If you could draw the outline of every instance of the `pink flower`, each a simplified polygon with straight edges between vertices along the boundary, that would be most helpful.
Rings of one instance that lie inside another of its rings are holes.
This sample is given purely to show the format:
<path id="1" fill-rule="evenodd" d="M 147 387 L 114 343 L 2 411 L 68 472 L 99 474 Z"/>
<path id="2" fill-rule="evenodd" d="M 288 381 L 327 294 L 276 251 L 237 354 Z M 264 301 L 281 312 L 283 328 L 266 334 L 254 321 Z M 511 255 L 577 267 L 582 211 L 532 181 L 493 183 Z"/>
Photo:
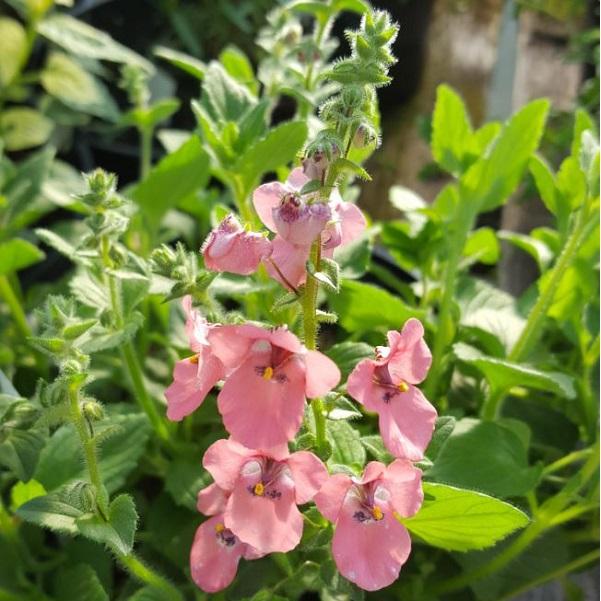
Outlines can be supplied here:
<path id="1" fill-rule="evenodd" d="M 266 329 L 252 325 L 222 326 L 211 329 L 208 336 L 212 354 L 223 364 L 228 375 L 218 398 L 218 407 L 227 430 L 235 439 L 251 448 L 268 448 L 283 444 L 294 437 L 302 422 L 306 398 L 315 398 L 325 394 L 337 385 L 340 379 L 340 372 L 335 363 L 318 351 L 309 351 L 300 342 L 296 336 L 284 328 Z"/>
<path id="2" fill-rule="evenodd" d="M 296 547 L 300 541 L 303 528 L 303 517 L 296 506 L 309 502 L 327 479 L 327 471 L 324 465 L 314 454 L 304 451 L 289 454 L 285 445 L 267 450 L 252 450 L 230 439 L 216 441 L 206 452 L 203 458 L 203 465 L 213 476 L 215 483 L 199 492 L 198 508 L 207 513 L 223 512 L 223 524 L 241 541 L 251 546 L 259 553 L 286 552 Z"/>
<path id="3" fill-rule="evenodd" d="M 199 588 L 208 593 L 214 593 L 227 587 L 234 579 L 240 558 L 251 559 L 256 559 L 263 556 L 250 546 L 240 541 L 224 524 L 224 516 L 220 514 L 210 518 L 200 525 L 196 532 L 190 554 L 190 566 L 192 578 Z"/>
<path id="4" fill-rule="evenodd" d="M 415 461 L 422 459 L 432 435 L 437 414 L 435 409 L 415 386 L 425 379 L 433 358 L 423 338 L 424 332 L 422 324 L 416 319 L 410 319 L 405 324 L 401 332 L 389 331 L 388 336 L 389 347 L 376 347 L 376 360 L 366 359 L 359 362 L 348 378 L 347 387 L 348 393 L 367 408 L 378 413 L 380 432 L 386 447 L 393 455 Z"/>
<path id="5" fill-rule="evenodd" d="M 405 460 L 397 459 L 387 467 L 380 462 L 371 462 L 366 466 L 362 479 L 351 478 L 345 474 L 335 474 L 328 479 L 314 499 L 319 511 L 336 526 L 332 544 L 332 553 L 338 569 L 343 576 L 365 590 L 372 591 L 388 586 L 397 579 L 402 565 L 406 562 L 411 550 L 411 541 L 406 529 L 396 517 L 410 517 L 418 511 L 423 500 L 421 485 L 421 471 Z"/>
<path id="6" fill-rule="evenodd" d="M 165 391 L 167 402 L 167 418 L 173 421 L 179 421 L 199 407 L 213 386 L 225 376 L 225 370 L 223 364 L 212 352 L 208 344 L 207 336 L 211 327 L 196 309 L 192 309 L 192 300 L 190 296 L 186 296 L 181 300 L 187 317 L 185 326 L 189 341 L 190 348 L 195 351 L 194 355 L 177 362 L 174 369 L 174 381 Z"/>
<path id="7" fill-rule="evenodd" d="M 286 183 L 272 182 L 258 187 L 253 196 L 254 205 L 263 223 L 272 231 L 277 233 L 272 243 L 273 253 L 265 262 L 268 271 L 271 276 L 288 288 L 300 286 L 306 280 L 306 263 L 308 259 L 311 245 L 317 236 L 321 235 L 323 256 L 331 258 L 335 247 L 348 244 L 358 238 L 365 229 L 366 223 L 364 216 L 356 205 L 343 201 L 338 190 L 334 190 L 326 203 L 306 201 L 297 194 L 309 178 L 298 168 L 292 171 Z"/>
<path id="8" fill-rule="evenodd" d="M 261 234 L 246 231 L 241 225 L 233 214 L 228 214 L 217 228 L 213 229 L 203 244 L 201 251 L 204 257 L 205 265 L 208 270 L 234 273 L 244 275 L 248 275 L 255 272 L 260 262 L 271 254 L 271 242 Z"/>

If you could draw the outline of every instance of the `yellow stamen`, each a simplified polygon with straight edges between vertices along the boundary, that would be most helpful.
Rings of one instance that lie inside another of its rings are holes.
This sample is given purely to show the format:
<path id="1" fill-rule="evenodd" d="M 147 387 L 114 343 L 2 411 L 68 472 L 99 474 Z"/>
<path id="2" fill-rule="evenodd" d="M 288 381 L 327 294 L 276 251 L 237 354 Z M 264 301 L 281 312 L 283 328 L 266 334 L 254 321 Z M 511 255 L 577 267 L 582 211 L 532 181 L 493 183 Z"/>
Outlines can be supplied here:
<path id="1" fill-rule="evenodd" d="M 409 387 L 407 383 L 403 381 L 401 381 L 397 386 L 398 390 L 403 393 L 408 391 L 409 389 Z"/>
<path id="2" fill-rule="evenodd" d="M 223 523 L 216 523 L 214 527 L 216 533 L 218 533 L 218 534 L 224 531 L 225 529 L 225 527 Z"/>
<path id="3" fill-rule="evenodd" d="M 199 362 L 199 354 L 197 354 L 190 357 L 189 358 L 189 362 L 193 364 L 198 364 Z"/>
<path id="4" fill-rule="evenodd" d="M 255 495 L 259 496 L 263 496 L 265 492 L 264 484 L 260 482 L 255 485 L 253 490 Z"/>
<path id="5" fill-rule="evenodd" d="M 372 510 L 372 514 L 375 520 L 378 521 L 383 519 L 384 515 L 380 507 L 376 505 L 377 506 L 374 506 Z"/>
<path id="6" fill-rule="evenodd" d="M 262 376 L 264 380 L 270 380 L 273 376 L 274 371 L 272 367 L 270 366 L 269 366 L 264 369 L 263 376 Z"/>

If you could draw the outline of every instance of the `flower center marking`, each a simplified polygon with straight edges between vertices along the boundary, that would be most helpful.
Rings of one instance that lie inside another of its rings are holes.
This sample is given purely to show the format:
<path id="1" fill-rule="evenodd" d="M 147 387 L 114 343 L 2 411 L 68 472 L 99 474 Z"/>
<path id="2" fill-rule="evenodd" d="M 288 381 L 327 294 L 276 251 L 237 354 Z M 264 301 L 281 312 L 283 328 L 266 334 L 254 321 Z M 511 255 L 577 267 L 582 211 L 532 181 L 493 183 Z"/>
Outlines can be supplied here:
<path id="1" fill-rule="evenodd" d="M 266 367 L 265 366 L 262 376 L 264 380 L 268 381 L 272 379 L 274 372 L 273 368 L 270 366 Z"/>
<path id="2" fill-rule="evenodd" d="M 262 482 L 260 482 L 255 485 L 253 489 L 253 493 L 257 496 L 264 496 L 265 492 L 265 488 Z"/>
<path id="3" fill-rule="evenodd" d="M 218 534 L 224 531 L 225 529 L 225 527 L 223 523 L 216 523 L 214 529 L 215 527 L 215 532 Z"/>
<path id="4" fill-rule="evenodd" d="M 398 390 L 403 393 L 408 391 L 409 389 L 409 387 L 407 383 L 403 381 L 401 381 L 397 386 Z"/>
<path id="5" fill-rule="evenodd" d="M 189 357 L 189 362 L 192 364 L 198 364 L 199 362 L 199 354 L 192 355 L 194 356 Z"/>
<path id="6" fill-rule="evenodd" d="M 384 516 L 382 509 L 379 506 L 375 505 L 372 509 L 372 515 L 375 520 L 378 521 L 382 520 Z"/>

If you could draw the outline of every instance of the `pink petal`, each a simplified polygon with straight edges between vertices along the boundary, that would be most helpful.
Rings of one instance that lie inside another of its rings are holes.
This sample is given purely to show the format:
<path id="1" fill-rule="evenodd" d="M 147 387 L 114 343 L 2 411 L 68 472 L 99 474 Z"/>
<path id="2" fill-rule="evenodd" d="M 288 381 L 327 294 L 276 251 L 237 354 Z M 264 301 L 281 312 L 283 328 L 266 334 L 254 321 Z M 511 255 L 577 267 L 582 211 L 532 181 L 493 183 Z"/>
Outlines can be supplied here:
<path id="1" fill-rule="evenodd" d="M 423 339 L 424 331 L 423 326 L 419 320 L 412 318 L 405 323 L 401 333 L 393 331 L 388 332 L 388 337 L 390 348 L 390 353 L 388 357 L 388 370 L 395 383 L 402 380 L 411 384 L 417 384 L 424 380 L 430 367 L 432 360 L 431 352 Z"/>
<path id="2" fill-rule="evenodd" d="M 303 451 L 292 453 L 287 460 L 294 482 L 296 499 L 296 503 L 300 505 L 309 502 L 320 489 L 323 484 L 328 480 L 328 472 L 321 460 L 311 452 Z"/>
<path id="3" fill-rule="evenodd" d="M 344 504 L 337 521 L 332 546 L 333 557 L 340 573 L 346 578 L 365 590 L 372 591 L 383 588 L 393 583 L 398 577 L 401 567 L 410 555 L 411 543 L 407 530 L 392 516 L 390 511 L 385 512 L 384 518 L 378 521 L 372 520 L 361 522 L 354 517 L 357 507 L 356 500 L 349 494 Z"/>
<path id="4" fill-rule="evenodd" d="M 280 552 L 288 552 L 297 546 L 301 538 L 303 527 L 303 519 L 295 504 L 294 485 L 290 475 L 282 475 L 270 486 L 265 487 L 265 494 L 258 496 L 253 491 L 253 487 L 260 479 L 260 472 L 250 472 L 249 476 L 240 478 L 229 498 L 224 518 L 226 526 L 234 532 L 238 538 L 263 553 Z"/>
<path id="5" fill-rule="evenodd" d="M 309 398 L 316 398 L 324 395 L 338 385 L 341 377 L 340 371 L 335 362 L 321 352 L 312 350 L 305 353 L 304 357 L 306 368 L 306 396 Z"/>
<path id="6" fill-rule="evenodd" d="M 295 190 L 300 191 L 305 184 L 310 180 L 304 173 L 302 167 L 297 167 L 291 171 L 287 179 L 287 184 Z"/>
<path id="7" fill-rule="evenodd" d="M 224 377 L 224 369 L 222 363 L 212 355 L 207 347 L 204 347 L 200 355 L 177 362 L 174 369 L 174 381 L 165 391 L 165 396 L 167 400 L 167 418 L 173 421 L 179 421 L 199 407 L 215 384 Z"/>
<path id="8" fill-rule="evenodd" d="M 420 390 L 413 386 L 409 386 L 409 390 L 395 395 L 388 403 L 378 402 L 375 407 L 379 414 L 379 421 L 380 433 L 387 449 L 395 456 L 417 461 L 421 460 L 433 434 L 437 413 L 434 407 L 429 403 Z"/>
<path id="9" fill-rule="evenodd" d="M 310 250 L 310 246 L 296 246 L 289 243 L 278 235 L 272 240 L 272 254 L 265 262 L 266 269 L 271 277 L 286 287 L 292 286 L 298 288 L 306 279 L 306 263 L 309 257 Z"/>
<path id="10" fill-rule="evenodd" d="M 225 520 L 221 514 L 208 519 L 197 529 L 190 553 L 190 566 L 192 578 L 199 588 L 208 593 L 217 592 L 227 587 L 234 579 L 240 558 L 246 550 L 247 546 L 231 535 L 226 543 L 216 529 Z"/>
<path id="11" fill-rule="evenodd" d="M 269 332 L 267 338 L 273 345 L 287 350 L 293 353 L 300 353 L 303 351 L 303 347 L 298 338 L 284 326 L 273 329 Z"/>
<path id="12" fill-rule="evenodd" d="M 226 491 L 232 491 L 238 478 L 242 467 L 255 453 L 255 451 L 247 448 L 235 441 L 230 439 L 220 439 L 211 445 L 206 451 L 202 461 L 203 466 L 212 476 L 219 487 Z"/>
<path id="13" fill-rule="evenodd" d="M 410 461 L 402 459 L 397 459 L 389 465 L 381 480 L 382 485 L 389 491 L 391 496 L 390 501 L 395 510 L 403 517 L 409 517 L 415 515 L 420 508 L 423 502 L 423 492 L 421 484 L 422 471 L 412 465 Z"/>
<path id="14" fill-rule="evenodd" d="M 227 493 L 216 484 L 214 483 L 197 492 L 197 510 L 205 515 L 213 515 L 224 512 L 227 499 Z"/>
<path id="15" fill-rule="evenodd" d="M 192 298 L 189 294 L 182 298 L 182 304 L 186 317 L 185 330 L 188 337 L 190 349 L 196 352 L 200 352 L 203 346 L 207 344 L 207 337 L 209 329 L 209 325 L 200 312 L 192 307 Z"/>
<path id="16" fill-rule="evenodd" d="M 273 232 L 276 232 L 276 229 L 272 214 L 272 210 L 279 205 L 282 197 L 291 191 L 289 187 L 279 182 L 270 182 L 260 186 L 253 192 L 253 203 L 256 211 L 264 225 Z"/>
<path id="17" fill-rule="evenodd" d="M 384 474 L 386 470 L 386 466 L 382 463 L 377 461 L 370 461 L 366 466 L 363 473 L 362 477 L 357 481 L 362 484 L 367 484 L 379 478 Z"/>
<path id="18" fill-rule="evenodd" d="M 253 338 L 247 335 L 250 328 L 260 332 L 262 329 L 255 326 L 240 326 L 231 325 L 227 326 L 219 326 L 212 328 L 208 334 L 208 340 L 213 354 L 218 357 L 226 368 L 231 369 L 237 368 L 245 358 L 248 353 L 253 342 Z"/>
<path id="19" fill-rule="evenodd" d="M 283 444 L 294 437 L 302 422 L 305 400 L 305 366 L 294 356 L 281 367 L 277 369 L 273 377 L 267 381 L 260 373 L 265 364 L 255 354 L 251 354 L 247 360 L 228 377 L 218 397 L 218 407 L 223 419 L 225 427 L 234 438 L 250 448 L 267 448 Z"/>
<path id="20" fill-rule="evenodd" d="M 346 495 L 352 485 L 352 480 L 347 474 L 338 473 L 329 477 L 315 496 L 313 500 L 321 514 L 331 522 L 335 523 L 337 519 Z"/>
<path id="21" fill-rule="evenodd" d="M 273 209 L 272 215 L 278 234 L 291 244 L 303 246 L 311 245 L 320 234 L 331 218 L 331 209 L 327 204 L 317 202 L 312 204 L 308 204 L 298 196 L 290 195 L 285 197 L 278 206 Z"/>
<path id="22" fill-rule="evenodd" d="M 342 202 L 337 208 L 341 224 L 341 245 L 346 245 L 358 239 L 363 233 L 366 227 L 366 220 L 361 210 L 355 204 L 347 202 Z"/>
<path id="23" fill-rule="evenodd" d="M 347 382 L 347 391 L 350 396 L 362 404 L 368 409 L 373 411 L 379 408 L 379 402 L 382 392 L 380 387 L 374 383 L 374 372 L 377 365 L 373 360 L 367 359 L 362 359 L 355 367 L 349 376 Z"/>

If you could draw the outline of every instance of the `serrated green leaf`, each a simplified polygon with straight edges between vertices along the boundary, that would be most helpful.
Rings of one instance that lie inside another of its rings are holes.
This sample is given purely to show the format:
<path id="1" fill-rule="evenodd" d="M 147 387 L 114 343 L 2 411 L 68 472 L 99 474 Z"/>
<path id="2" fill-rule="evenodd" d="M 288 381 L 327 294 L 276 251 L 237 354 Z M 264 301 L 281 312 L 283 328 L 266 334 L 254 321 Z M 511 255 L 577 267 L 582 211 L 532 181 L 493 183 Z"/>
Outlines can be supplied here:
<path id="1" fill-rule="evenodd" d="M 0 244 L 0 277 L 17 271 L 39 262 L 45 258 L 44 253 L 30 242 L 20 238 L 16 238 Z"/>
<path id="2" fill-rule="evenodd" d="M 461 178 L 460 183 L 462 202 L 473 203 L 479 212 L 489 211 L 503 204 L 514 191 L 520 181 L 532 155 L 539 143 L 549 107 L 548 100 L 535 100 L 518 111 L 504 126 L 494 143 L 489 153 L 478 159 L 465 173 Z"/>
<path id="3" fill-rule="evenodd" d="M 83 515 L 75 519 L 75 523 L 78 530 L 85 537 L 105 545 L 118 554 L 129 554 L 133 546 L 138 517 L 133 499 L 130 495 L 122 494 L 115 498 L 111 503 L 109 509 L 108 521 L 96 514 Z"/>
<path id="4" fill-rule="evenodd" d="M 275 170 L 279 167 L 292 161 L 304 144 L 308 133 L 306 124 L 301 121 L 282 123 L 270 130 L 265 137 L 248 148 L 239 159 L 237 164 L 245 181 L 246 188 L 250 190 L 263 174 Z"/>
<path id="5" fill-rule="evenodd" d="M 29 481 L 35 471 L 39 455 L 46 441 L 46 433 L 42 430 L 22 430 L 15 428 L 10 428 L 8 435 L 0 445 L 0 464 L 11 470 L 18 479 L 25 482 Z"/>
<path id="6" fill-rule="evenodd" d="M 0 116 L 0 138 L 4 143 L 6 150 L 11 151 L 19 151 L 39 146 L 47 142 L 52 132 L 54 126 L 51 120 L 37 110 L 26 107 L 17 107 L 3 110 Z"/>
<path id="7" fill-rule="evenodd" d="M 465 552 L 470 550 L 483 549 L 492 546 L 513 532 L 526 526 L 530 520 L 523 512 L 507 503 L 478 492 L 456 488 L 441 484 L 423 483 L 425 499 L 421 509 L 414 517 L 400 520 L 411 533 L 417 536 L 430 545 L 448 550 Z"/>
<path id="8" fill-rule="evenodd" d="M 361 469 L 365 463 L 365 449 L 362 444 L 358 433 L 348 422 L 342 421 L 327 421 L 327 433 L 329 441 L 332 447 L 332 453 L 328 463 L 344 465 L 356 469 Z"/>
<path id="9" fill-rule="evenodd" d="M 361 442 L 369 454 L 376 460 L 387 464 L 393 460 L 393 456 L 389 453 L 385 447 L 381 436 L 377 435 L 361 436 Z"/>
<path id="10" fill-rule="evenodd" d="M 77 502 L 66 497 L 61 490 L 44 496 L 34 498 L 18 508 L 16 514 L 23 520 L 54 531 L 69 534 L 77 534 L 76 519 L 84 515 L 83 511 Z"/>
<path id="11" fill-rule="evenodd" d="M 433 466 L 427 473 L 428 479 L 478 491 L 500 497 L 511 497 L 523 495 L 532 490 L 540 478 L 541 466 L 528 466 L 528 450 L 519 436 L 508 425 L 468 418 L 457 421 L 454 429 L 438 453 Z"/>
<path id="12" fill-rule="evenodd" d="M 572 377 L 559 372 L 548 372 L 539 370 L 529 365 L 521 363 L 516 363 L 484 355 L 474 348 L 463 343 L 456 343 L 453 347 L 453 351 L 456 357 L 462 362 L 473 366 L 483 373 L 492 388 L 505 391 L 515 386 L 521 386 L 551 392 L 565 398 L 572 399 L 576 394 Z"/>

